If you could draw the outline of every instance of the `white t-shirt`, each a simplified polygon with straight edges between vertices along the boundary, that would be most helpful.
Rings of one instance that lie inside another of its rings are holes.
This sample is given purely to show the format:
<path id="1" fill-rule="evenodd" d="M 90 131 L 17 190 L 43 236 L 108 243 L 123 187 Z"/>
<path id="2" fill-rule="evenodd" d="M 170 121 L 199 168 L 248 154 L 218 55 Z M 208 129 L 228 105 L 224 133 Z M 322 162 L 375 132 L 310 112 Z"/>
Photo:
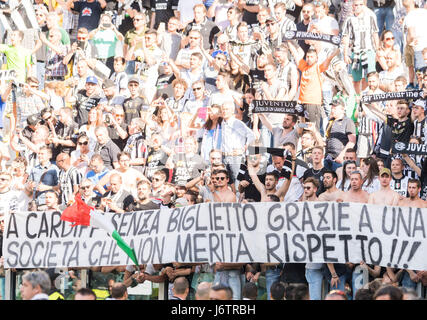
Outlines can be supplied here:
<path id="1" fill-rule="evenodd" d="M 408 13 L 404 20 L 403 24 L 405 29 L 405 33 L 407 33 L 409 27 L 414 27 L 414 37 L 418 40 L 418 44 L 414 47 L 414 51 L 420 51 L 427 47 L 427 32 L 425 32 L 426 23 L 427 19 L 427 10 L 419 8 L 412 11 Z"/>

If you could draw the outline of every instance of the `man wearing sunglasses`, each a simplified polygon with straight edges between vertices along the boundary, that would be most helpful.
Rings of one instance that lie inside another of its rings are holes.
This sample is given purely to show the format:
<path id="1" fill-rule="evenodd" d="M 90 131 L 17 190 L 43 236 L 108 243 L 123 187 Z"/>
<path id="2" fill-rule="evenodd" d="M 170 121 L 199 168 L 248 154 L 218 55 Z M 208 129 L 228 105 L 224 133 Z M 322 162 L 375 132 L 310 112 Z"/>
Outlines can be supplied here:
<path id="1" fill-rule="evenodd" d="M 207 108 L 209 105 L 209 98 L 206 94 L 205 86 L 205 82 L 203 79 L 193 82 L 192 87 L 194 98 L 186 101 L 184 105 L 184 109 L 183 110 L 184 112 L 188 112 L 192 114 L 195 114 L 198 109 L 201 108 Z"/>
<path id="2" fill-rule="evenodd" d="M 97 206 L 100 199 L 94 191 L 94 186 L 93 182 L 89 179 L 84 179 L 80 184 L 79 188 L 79 192 L 83 201 L 90 206 Z"/>
<path id="3" fill-rule="evenodd" d="M 228 187 L 229 175 L 227 170 L 223 169 L 216 169 L 218 170 L 213 170 L 211 177 L 214 182 L 215 180 L 214 186 L 215 190 L 213 195 L 214 197 L 214 202 L 236 202 L 236 194 Z"/>
<path id="4" fill-rule="evenodd" d="M 64 64 L 68 65 L 68 64 L 72 59 L 73 67 L 73 75 L 77 75 L 78 71 L 77 70 L 77 66 L 80 61 L 85 60 L 87 61 L 95 57 L 95 48 L 92 43 L 88 41 L 88 37 L 89 33 L 87 28 L 82 27 L 77 30 L 77 39 L 71 46 L 71 50 L 65 56 L 63 60 Z M 92 67 L 95 67 L 91 62 L 89 62 Z"/>

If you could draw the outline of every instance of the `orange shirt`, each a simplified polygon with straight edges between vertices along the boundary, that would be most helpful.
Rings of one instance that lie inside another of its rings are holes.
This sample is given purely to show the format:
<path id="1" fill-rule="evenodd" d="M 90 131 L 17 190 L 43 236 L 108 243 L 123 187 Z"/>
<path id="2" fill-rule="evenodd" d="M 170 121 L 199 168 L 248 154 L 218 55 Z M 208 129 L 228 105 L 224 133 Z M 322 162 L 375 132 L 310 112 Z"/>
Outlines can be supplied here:
<path id="1" fill-rule="evenodd" d="M 320 65 L 316 63 L 310 66 L 307 63 L 304 59 L 301 59 L 298 65 L 298 69 L 302 72 L 301 76 L 300 89 L 300 93 L 298 101 L 303 104 L 311 104 L 322 105 L 322 77 L 321 73 L 325 71 L 322 64 Z"/>

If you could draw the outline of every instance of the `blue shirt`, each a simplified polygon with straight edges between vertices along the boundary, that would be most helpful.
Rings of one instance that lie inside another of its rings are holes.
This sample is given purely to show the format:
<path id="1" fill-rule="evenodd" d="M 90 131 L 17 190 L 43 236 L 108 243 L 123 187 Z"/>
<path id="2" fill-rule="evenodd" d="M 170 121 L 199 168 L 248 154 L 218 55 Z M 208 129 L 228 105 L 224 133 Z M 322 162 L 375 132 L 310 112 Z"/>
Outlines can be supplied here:
<path id="1" fill-rule="evenodd" d="M 3 101 L 1 95 L 0 98 L 0 128 L 3 128 L 3 119 L 4 113 L 6 106 L 6 102 Z"/>
<path id="2" fill-rule="evenodd" d="M 109 171 L 105 166 L 104 168 L 100 173 L 96 173 L 92 170 L 88 172 L 87 171 L 86 178 L 90 180 L 96 185 Z M 95 188 L 94 191 L 97 194 L 95 195 L 101 196 L 101 195 Z M 106 186 L 103 187 L 106 188 Z"/>
<path id="3" fill-rule="evenodd" d="M 37 184 L 42 183 L 48 186 L 58 186 L 58 180 L 59 170 L 57 166 L 51 163 L 45 167 L 40 164 L 37 165 L 31 170 L 29 178 L 31 182 L 32 181 L 36 182 Z M 33 193 L 33 197 L 38 205 L 45 205 L 45 193 L 48 191 L 38 191 L 35 189 Z"/>

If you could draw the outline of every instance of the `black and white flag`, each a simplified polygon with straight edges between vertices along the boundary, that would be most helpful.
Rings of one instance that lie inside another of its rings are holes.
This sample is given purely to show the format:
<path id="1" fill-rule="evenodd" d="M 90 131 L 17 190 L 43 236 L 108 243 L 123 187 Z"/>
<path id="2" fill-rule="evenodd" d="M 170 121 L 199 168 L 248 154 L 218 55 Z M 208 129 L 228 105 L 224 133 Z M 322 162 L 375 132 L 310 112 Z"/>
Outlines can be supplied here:
<path id="1" fill-rule="evenodd" d="M 39 25 L 37 21 L 35 11 L 31 1 L 29 0 L 9 0 L 9 7 L 4 8 L 0 10 L 0 22 L 5 30 L 10 30 L 14 31 L 17 30 L 38 29 Z"/>
<path id="2" fill-rule="evenodd" d="M 284 37 L 285 40 L 311 40 L 328 42 L 335 45 L 339 46 L 341 42 L 341 37 L 337 35 L 333 35 L 317 33 L 301 31 L 296 31 L 290 30 L 285 32 Z"/>
<path id="3" fill-rule="evenodd" d="M 302 106 L 298 105 L 296 101 L 286 101 L 264 100 L 253 100 L 252 105 L 252 113 L 283 113 L 303 115 L 303 110 Z"/>
<path id="4" fill-rule="evenodd" d="M 281 177 L 284 177 L 289 180 L 292 172 L 292 156 L 290 152 L 288 150 L 280 148 L 260 147 L 254 146 L 250 146 L 249 145 L 248 150 L 249 155 L 261 154 L 265 153 L 269 153 L 272 155 L 283 157 L 285 158 L 285 161 L 281 171 L 280 174 Z M 242 167 L 239 169 L 243 170 Z"/>
<path id="5" fill-rule="evenodd" d="M 393 146 L 391 151 L 395 154 L 406 154 L 423 155 L 427 155 L 427 145 L 423 144 L 419 144 L 400 142 L 396 142 Z"/>
<path id="6" fill-rule="evenodd" d="M 394 100 L 408 100 L 413 99 L 415 100 L 423 97 L 423 90 L 408 90 L 410 91 L 391 92 L 377 93 L 379 94 L 363 95 L 360 102 L 364 103 L 369 103 L 381 101 Z"/>

